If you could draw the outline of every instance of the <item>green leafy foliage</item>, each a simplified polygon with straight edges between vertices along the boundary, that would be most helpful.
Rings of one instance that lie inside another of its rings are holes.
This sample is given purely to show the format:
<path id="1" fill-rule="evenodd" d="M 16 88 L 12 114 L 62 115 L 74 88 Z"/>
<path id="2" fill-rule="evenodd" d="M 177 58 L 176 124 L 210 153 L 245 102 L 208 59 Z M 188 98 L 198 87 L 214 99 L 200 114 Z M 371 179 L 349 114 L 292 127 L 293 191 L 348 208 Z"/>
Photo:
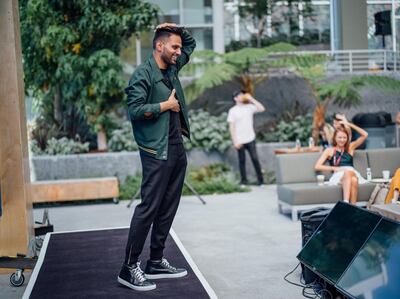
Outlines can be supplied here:
<path id="1" fill-rule="evenodd" d="M 192 84 L 191 84 L 185 88 L 185 96 L 188 101 L 189 102 L 194 99 L 201 94 L 206 90 L 212 87 L 220 85 L 236 76 L 238 73 L 235 66 L 225 63 L 219 63 L 221 64 L 205 65 L 203 66 L 204 74 L 200 77 Z"/>
<path id="2" fill-rule="evenodd" d="M 189 118 L 191 130 L 191 142 L 185 140 L 185 148 L 188 150 L 195 148 L 202 149 L 206 151 L 215 150 L 224 153 L 231 145 L 230 137 L 227 120 L 227 115 L 225 112 L 219 116 L 214 116 L 202 110 L 193 110 L 189 112 Z"/>
<path id="3" fill-rule="evenodd" d="M 107 124 L 107 113 L 116 107 L 124 98 L 123 89 L 125 83 L 122 77 L 122 68 L 119 54 L 121 49 L 133 33 L 151 28 L 157 20 L 158 9 L 153 5 L 141 0 L 131 1 L 125 0 L 117 1 L 95 0 L 62 0 L 58 1 L 36 0 L 20 0 L 21 36 L 26 90 L 32 90 L 34 96 L 40 103 L 36 105 L 49 123 L 55 123 L 63 133 L 61 135 L 70 135 L 64 121 L 66 108 L 73 106 L 83 112 L 94 130 L 98 131 Z"/>
<path id="4" fill-rule="evenodd" d="M 329 100 L 338 105 L 344 107 L 356 106 L 361 104 L 361 97 L 359 90 L 363 87 L 371 87 L 376 88 L 383 91 L 400 92 L 400 81 L 389 77 L 383 76 L 371 75 L 369 76 L 359 76 L 349 79 L 331 83 L 317 85 L 317 90 L 319 97 L 323 100 Z"/>
<path id="5" fill-rule="evenodd" d="M 200 194 L 222 194 L 236 192 L 244 192 L 249 191 L 249 188 L 243 188 L 238 185 L 235 178 L 235 175 L 232 171 L 229 165 L 220 163 L 215 163 L 195 169 L 189 172 L 186 178 L 187 182 L 193 186 L 196 191 Z M 193 195 L 193 193 L 184 185 L 183 194 L 186 195 Z"/>
<path id="6" fill-rule="evenodd" d="M 289 43 L 283 42 L 278 42 L 276 43 L 266 47 L 264 47 L 264 50 L 268 53 L 274 53 L 281 52 L 279 53 L 286 52 L 291 52 L 296 51 L 297 47 Z"/>
<path id="7" fill-rule="evenodd" d="M 72 154 L 87 153 L 89 150 L 89 142 L 83 143 L 78 140 L 69 139 L 65 137 L 58 139 L 53 137 L 47 141 L 47 145 L 44 151 L 40 149 L 36 140 L 30 141 L 30 150 L 33 155 L 65 155 Z"/>
<path id="8" fill-rule="evenodd" d="M 259 139 L 266 142 L 281 142 L 294 141 L 298 138 L 303 144 L 307 144 L 308 140 L 312 133 L 312 115 L 308 114 L 304 116 L 298 115 L 294 119 L 290 121 L 286 121 L 282 120 L 277 124 L 275 128 L 271 128 L 269 132 L 259 134 Z"/>
<path id="9" fill-rule="evenodd" d="M 117 129 L 113 131 L 112 130 L 111 137 L 108 142 L 108 149 L 114 152 L 127 151 L 134 151 L 138 150 L 138 146 L 134 140 L 132 129 L 130 122 L 126 121 L 125 121 L 120 129 Z"/>
<path id="10" fill-rule="evenodd" d="M 253 48 L 243 48 L 243 49 L 236 51 L 231 52 L 224 55 L 224 61 L 231 64 L 235 65 L 239 68 L 241 69 L 245 69 L 249 67 L 249 65 L 263 58 L 265 58 L 268 51 L 267 49 Z"/>
<path id="11" fill-rule="evenodd" d="M 227 164 L 216 163 L 187 171 L 186 180 L 200 195 L 213 194 L 221 194 L 237 192 L 247 192 L 251 190 L 248 188 L 243 188 L 238 185 L 235 178 L 235 175 Z M 131 199 L 140 187 L 141 183 L 141 173 L 134 176 L 128 176 L 123 184 L 120 185 L 120 199 Z M 184 187 L 181 195 L 193 195 L 192 191 L 185 186 Z"/>
<path id="12" fill-rule="evenodd" d="M 119 187 L 119 198 L 122 200 L 130 200 L 136 193 L 139 189 L 141 185 L 141 174 L 137 174 L 134 176 L 127 176 L 125 180 Z"/>
<path id="13" fill-rule="evenodd" d="M 361 97 L 357 89 L 364 85 L 361 81 L 356 78 L 349 80 L 343 80 L 338 82 L 327 84 L 317 86 L 317 90 L 318 94 L 321 99 L 332 99 L 334 103 L 338 104 L 339 106 L 346 107 L 355 106 L 361 104 Z"/>
<path id="14" fill-rule="evenodd" d="M 206 90 L 213 87 L 218 86 L 232 79 L 236 76 L 242 75 L 248 72 L 251 65 L 267 58 L 268 55 L 271 55 L 276 52 L 285 52 L 292 51 L 296 48 L 288 43 L 278 43 L 278 44 L 263 48 L 244 48 L 240 50 L 231 52 L 224 54 L 219 54 L 212 51 L 201 51 L 193 53 L 192 61 L 184 70 L 184 74 L 196 76 L 194 82 L 185 88 L 186 101 L 191 102 Z"/>

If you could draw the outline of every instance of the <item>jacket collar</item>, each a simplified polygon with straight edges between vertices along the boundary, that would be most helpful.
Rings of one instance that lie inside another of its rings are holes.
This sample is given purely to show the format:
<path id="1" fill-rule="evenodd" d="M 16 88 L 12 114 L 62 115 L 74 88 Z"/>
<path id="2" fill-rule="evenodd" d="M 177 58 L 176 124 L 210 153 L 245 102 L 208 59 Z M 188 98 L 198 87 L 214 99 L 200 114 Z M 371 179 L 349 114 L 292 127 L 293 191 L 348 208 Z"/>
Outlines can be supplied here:
<path id="1" fill-rule="evenodd" d="M 156 82 L 161 81 L 164 79 L 164 78 L 158 65 L 153 56 L 153 53 L 150 53 L 149 57 L 148 55 L 148 60 L 152 69 L 152 73 Z"/>

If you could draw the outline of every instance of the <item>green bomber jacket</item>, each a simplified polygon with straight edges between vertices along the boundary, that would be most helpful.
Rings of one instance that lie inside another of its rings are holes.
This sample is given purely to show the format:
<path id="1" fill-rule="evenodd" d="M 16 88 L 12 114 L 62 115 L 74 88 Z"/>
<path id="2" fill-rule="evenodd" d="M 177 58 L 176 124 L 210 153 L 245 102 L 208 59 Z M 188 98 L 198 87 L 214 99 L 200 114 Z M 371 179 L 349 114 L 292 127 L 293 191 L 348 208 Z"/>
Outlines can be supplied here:
<path id="1" fill-rule="evenodd" d="M 164 78 L 152 54 L 138 67 L 133 74 L 125 91 L 127 95 L 127 99 L 128 113 L 132 124 L 134 137 L 140 149 L 149 153 L 157 159 L 166 160 L 168 156 L 168 151 L 169 125 L 170 115 L 169 110 L 160 114 L 160 103 L 167 100 L 170 95 L 170 90 L 164 82 Z M 181 126 L 182 134 L 190 139 L 190 130 L 186 105 L 183 90 L 180 82 L 178 76 L 179 71 L 185 64 L 189 62 L 189 58 L 195 48 L 196 44 L 193 38 L 187 30 L 183 30 L 181 54 L 177 59 L 177 64 L 169 66 L 167 71 L 171 83 L 176 92 L 176 97 L 180 104 L 181 112 Z"/>

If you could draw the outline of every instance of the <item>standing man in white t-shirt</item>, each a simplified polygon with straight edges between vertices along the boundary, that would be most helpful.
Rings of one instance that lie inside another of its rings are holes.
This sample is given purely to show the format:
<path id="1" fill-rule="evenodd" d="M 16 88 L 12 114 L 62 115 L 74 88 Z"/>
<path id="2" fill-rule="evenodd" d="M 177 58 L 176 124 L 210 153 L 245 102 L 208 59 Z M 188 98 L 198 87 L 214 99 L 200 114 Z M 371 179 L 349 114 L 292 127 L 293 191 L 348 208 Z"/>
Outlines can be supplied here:
<path id="1" fill-rule="evenodd" d="M 234 146 L 238 152 L 240 174 L 241 178 L 241 184 L 245 185 L 248 184 L 245 163 L 246 159 L 245 154 L 246 149 L 249 153 L 256 172 L 258 183 L 260 185 L 264 184 L 264 181 L 259 160 L 257 155 L 255 137 L 256 139 L 253 123 L 253 116 L 255 113 L 264 112 L 265 108 L 260 102 L 255 99 L 249 94 L 243 91 L 237 91 L 232 94 L 235 104 L 236 105 L 229 110 L 227 119 L 229 126 L 232 141 Z"/>

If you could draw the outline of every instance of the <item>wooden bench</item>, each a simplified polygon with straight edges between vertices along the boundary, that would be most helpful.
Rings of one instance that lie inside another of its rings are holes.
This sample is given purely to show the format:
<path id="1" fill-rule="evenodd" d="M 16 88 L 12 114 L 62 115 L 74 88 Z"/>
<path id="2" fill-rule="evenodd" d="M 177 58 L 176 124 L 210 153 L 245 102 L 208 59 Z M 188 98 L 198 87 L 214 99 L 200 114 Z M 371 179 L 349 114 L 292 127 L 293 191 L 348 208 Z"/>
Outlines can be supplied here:
<path id="1" fill-rule="evenodd" d="M 84 200 L 105 199 L 112 198 L 115 203 L 118 203 L 119 192 L 118 181 L 117 177 L 104 177 L 102 178 L 72 179 L 38 181 L 31 183 L 32 202 L 36 203 L 70 201 Z"/>

